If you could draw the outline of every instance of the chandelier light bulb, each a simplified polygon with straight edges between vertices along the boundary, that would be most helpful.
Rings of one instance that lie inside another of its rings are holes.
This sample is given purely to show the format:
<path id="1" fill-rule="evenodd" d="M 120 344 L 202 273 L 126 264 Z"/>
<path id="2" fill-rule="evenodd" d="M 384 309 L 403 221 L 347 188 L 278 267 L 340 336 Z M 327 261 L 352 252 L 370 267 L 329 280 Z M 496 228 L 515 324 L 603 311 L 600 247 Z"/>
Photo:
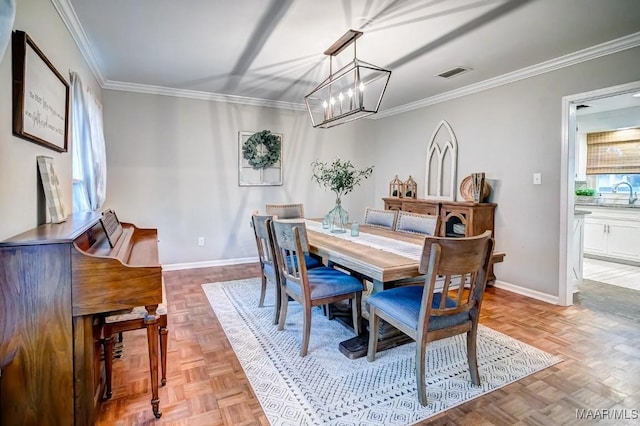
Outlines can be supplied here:
<path id="1" fill-rule="evenodd" d="M 344 98 L 344 96 L 342 92 L 340 92 L 339 95 L 338 99 L 342 102 L 342 101 Z"/>
<path id="2" fill-rule="evenodd" d="M 348 91 L 348 93 L 347 91 L 349 97 L 352 97 L 353 95 L 353 91 L 350 87 Z"/>
<path id="3" fill-rule="evenodd" d="M 332 97 L 330 99 L 330 104 L 333 105 L 335 104 L 335 99 L 336 98 Z"/>
<path id="4" fill-rule="evenodd" d="M 363 82 L 360 82 L 359 87 L 358 87 L 361 92 L 363 92 L 365 88 L 365 86 Z"/>
<path id="5" fill-rule="evenodd" d="M 326 99 L 324 102 L 323 100 L 323 106 L 325 110 L 328 106 Z"/>

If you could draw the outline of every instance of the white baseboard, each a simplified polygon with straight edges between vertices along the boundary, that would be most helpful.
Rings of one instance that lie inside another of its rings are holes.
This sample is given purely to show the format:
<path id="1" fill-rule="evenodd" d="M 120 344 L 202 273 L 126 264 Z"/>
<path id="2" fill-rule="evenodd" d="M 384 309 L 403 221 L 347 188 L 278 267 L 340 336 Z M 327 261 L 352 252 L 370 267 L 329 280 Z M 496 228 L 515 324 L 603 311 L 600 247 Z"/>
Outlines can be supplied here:
<path id="1" fill-rule="evenodd" d="M 557 305 L 559 304 L 559 300 L 558 296 L 555 296 L 544 293 L 526 288 L 506 282 L 498 280 L 495 280 L 494 287 L 512 292 L 518 294 L 542 301 L 552 304 Z"/>
<path id="2" fill-rule="evenodd" d="M 258 256 L 247 258 L 229 259 L 187 263 L 167 264 L 163 265 L 163 271 L 173 271 L 189 269 L 225 266 L 259 262 Z M 515 285 L 504 281 L 496 280 L 494 284 L 494 287 L 539 300 L 552 304 L 557 305 L 559 300 L 557 296 L 548 295 L 548 294 Z"/>
<path id="3" fill-rule="evenodd" d="M 186 263 L 166 264 L 162 265 L 163 271 L 171 271 L 200 268 L 214 267 L 234 265 L 250 263 L 258 263 L 259 261 L 258 257 L 251 257 L 249 258 L 228 259 L 196 262 Z"/>

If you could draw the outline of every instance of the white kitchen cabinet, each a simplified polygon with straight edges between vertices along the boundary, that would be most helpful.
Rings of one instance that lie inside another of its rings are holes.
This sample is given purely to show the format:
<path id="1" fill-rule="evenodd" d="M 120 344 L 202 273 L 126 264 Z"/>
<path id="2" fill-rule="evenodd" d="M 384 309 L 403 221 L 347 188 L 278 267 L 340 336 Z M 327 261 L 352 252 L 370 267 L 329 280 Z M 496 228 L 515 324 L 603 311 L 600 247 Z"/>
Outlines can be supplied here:
<path id="1" fill-rule="evenodd" d="M 585 218 L 584 235 L 584 254 L 607 258 L 614 260 L 622 260 L 640 262 L 640 208 L 617 209 L 613 208 L 592 209 L 592 214 Z"/>
<path id="2" fill-rule="evenodd" d="M 584 226 L 584 250 L 585 254 L 590 254 L 607 255 L 607 219 L 591 218 L 586 218 Z"/>

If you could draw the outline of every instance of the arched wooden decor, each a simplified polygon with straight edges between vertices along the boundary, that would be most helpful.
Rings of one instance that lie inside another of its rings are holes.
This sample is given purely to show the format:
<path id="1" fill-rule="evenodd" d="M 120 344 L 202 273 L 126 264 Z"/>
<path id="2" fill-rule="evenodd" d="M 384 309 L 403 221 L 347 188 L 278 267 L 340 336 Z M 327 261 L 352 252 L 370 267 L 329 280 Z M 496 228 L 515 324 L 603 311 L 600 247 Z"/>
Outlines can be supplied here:
<path id="1" fill-rule="evenodd" d="M 425 188 L 425 198 L 430 199 L 439 199 L 455 201 L 457 190 L 457 151 L 458 149 L 457 140 L 451 127 L 447 121 L 442 120 L 435 129 L 432 135 L 428 145 L 426 161 Z"/>

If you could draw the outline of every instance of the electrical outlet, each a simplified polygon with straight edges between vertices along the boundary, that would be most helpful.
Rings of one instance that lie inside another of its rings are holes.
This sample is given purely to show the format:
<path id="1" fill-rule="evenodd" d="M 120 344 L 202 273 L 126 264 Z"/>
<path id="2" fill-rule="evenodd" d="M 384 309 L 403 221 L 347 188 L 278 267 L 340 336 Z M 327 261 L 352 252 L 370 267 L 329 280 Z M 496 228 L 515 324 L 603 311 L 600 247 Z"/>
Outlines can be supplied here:
<path id="1" fill-rule="evenodd" d="M 205 238 L 203 237 L 199 237 L 198 240 L 198 246 L 202 247 L 205 246 Z"/>
<path id="2" fill-rule="evenodd" d="M 533 176 L 533 184 L 536 185 L 540 185 L 541 183 L 541 173 L 534 173 Z"/>

